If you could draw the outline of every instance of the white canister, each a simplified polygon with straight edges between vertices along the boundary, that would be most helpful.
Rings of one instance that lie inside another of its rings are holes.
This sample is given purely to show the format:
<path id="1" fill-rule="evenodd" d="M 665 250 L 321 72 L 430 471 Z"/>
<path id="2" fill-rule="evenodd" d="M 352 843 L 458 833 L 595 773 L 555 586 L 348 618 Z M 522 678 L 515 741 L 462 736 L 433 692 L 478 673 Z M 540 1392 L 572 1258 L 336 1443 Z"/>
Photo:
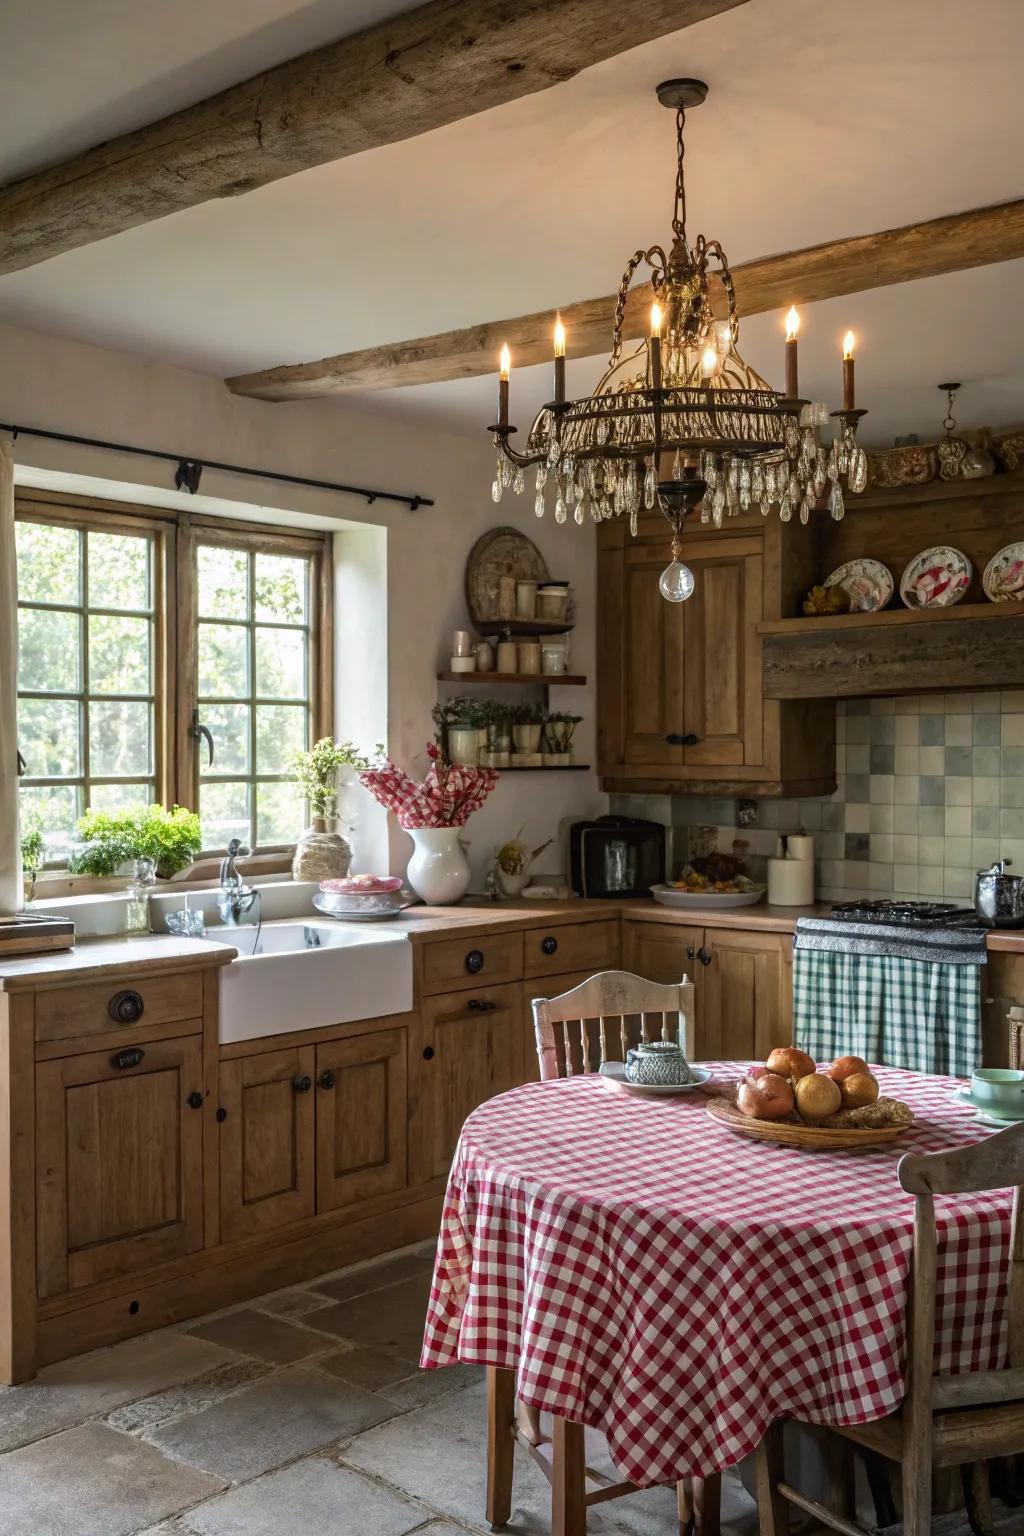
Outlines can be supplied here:
<path id="1" fill-rule="evenodd" d="M 537 582 L 532 580 L 517 580 L 516 585 L 516 616 L 522 620 L 533 620 L 536 614 L 537 600 Z"/>
<path id="2" fill-rule="evenodd" d="M 460 657 L 467 658 L 473 656 L 473 637 L 470 632 L 463 630 L 457 630 L 453 632 L 451 653 L 452 657 Z"/>
<path id="3" fill-rule="evenodd" d="M 815 869 L 813 860 L 790 858 L 768 858 L 767 863 L 767 900 L 770 905 L 787 906 L 812 906 L 814 901 L 814 877 Z"/>
<path id="4" fill-rule="evenodd" d="M 542 644 L 541 653 L 541 670 L 543 674 L 548 675 L 564 674 L 566 670 L 566 653 L 564 645 L 556 643 Z"/>
<path id="5" fill-rule="evenodd" d="M 789 834 L 786 839 L 786 857 L 790 859 L 813 862 L 815 854 L 815 845 L 813 836 L 803 834 Z"/>
<path id="6" fill-rule="evenodd" d="M 507 675 L 515 675 L 518 670 L 518 652 L 516 642 L 507 639 L 499 641 L 497 648 L 497 673 Z"/>

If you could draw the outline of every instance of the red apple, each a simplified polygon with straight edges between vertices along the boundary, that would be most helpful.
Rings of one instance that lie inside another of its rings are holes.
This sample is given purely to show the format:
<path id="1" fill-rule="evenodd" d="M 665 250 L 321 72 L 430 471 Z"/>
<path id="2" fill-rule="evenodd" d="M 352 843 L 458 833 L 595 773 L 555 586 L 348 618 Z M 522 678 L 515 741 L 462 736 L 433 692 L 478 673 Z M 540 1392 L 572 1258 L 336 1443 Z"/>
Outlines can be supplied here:
<path id="1" fill-rule="evenodd" d="M 785 1078 L 769 1071 L 758 1077 L 748 1076 L 740 1083 L 737 1094 L 737 1106 L 743 1114 L 750 1118 L 766 1120 L 778 1120 L 786 1117 L 794 1109 L 794 1097 L 792 1088 Z"/>

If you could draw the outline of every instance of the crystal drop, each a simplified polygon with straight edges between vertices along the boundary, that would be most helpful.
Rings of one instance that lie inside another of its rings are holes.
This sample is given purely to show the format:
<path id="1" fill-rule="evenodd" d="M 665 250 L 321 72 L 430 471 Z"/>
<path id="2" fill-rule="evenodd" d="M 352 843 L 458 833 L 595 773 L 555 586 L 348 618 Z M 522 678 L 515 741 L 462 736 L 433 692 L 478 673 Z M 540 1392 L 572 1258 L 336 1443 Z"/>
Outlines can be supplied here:
<path id="1" fill-rule="evenodd" d="M 577 525 L 582 525 L 585 518 L 585 513 L 582 500 L 577 503 L 574 512 L 574 519 Z"/>
<path id="2" fill-rule="evenodd" d="M 679 481 L 682 477 L 683 469 L 681 457 L 679 450 L 677 449 L 674 455 L 672 466 L 672 478 Z"/>
<path id="3" fill-rule="evenodd" d="M 829 496 L 829 510 L 833 519 L 838 521 L 843 518 L 845 509 L 842 488 L 836 480 L 832 485 Z"/>
<path id="4" fill-rule="evenodd" d="M 507 488 L 512 482 L 513 471 L 511 462 L 507 459 L 504 459 L 501 466 L 501 479 L 503 487 Z"/>
<path id="5" fill-rule="evenodd" d="M 749 505 L 751 497 L 751 477 L 749 464 L 745 460 L 740 468 L 738 486 L 739 503 L 742 510 L 746 511 Z"/>
<path id="6" fill-rule="evenodd" d="M 762 500 L 760 504 L 760 509 L 762 516 L 767 518 L 770 512 L 770 503 L 766 500 Z"/>
<path id="7" fill-rule="evenodd" d="M 563 496 L 560 492 L 556 499 L 554 514 L 556 523 L 563 524 L 566 520 L 567 513 L 565 501 Z"/>
<path id="8" fill-rule="evenodd" d="M 806 525 L 809 520 L 811 507 L 806 494 L 806 492 L 800 502 L 799 516 L 800 522 Z"/>
<path id="9" fill-rule="evenodd" d="M 738 491 L 739 477 L 739 468 L 735 460 L 731 460 L 729 464 L 727 478 L 727 484 L 730 495 Z"/>
<path id="10" fill-rule="evenodd" d="M 629 520 L 630 532 L 633 537 L 636 537 L 638 532 L 638 508 L 634 507 L 630 510 Z"/>
<path id="11" fill-rule="evenodd" d="M 765 488 L 764 466 L 759 458 L 754 463 L 751 475 L 750 484 L 751 496 L 758 501 L 763 500 Z"/>
<path id="12" fill-rule="evenodd" d="M 613 460 L 606 461 L 604 476 L 604 482 L 605 488 L 609 493 L 613 493 L 617 490 L 619 479 L 617 466 Z"/>
<path id="13" fill-rule="evenodd" d="M 781 501 L 779 507 L 779 516 L 781 521 L 788 523 L 792 517 L 792 507 L 788 499 L 784 497 Z"/>
<path id="14" fill-rule="evenodd" d="M 800 499 L 801 491 L 799 482 L 795 474 L 791 472 L 786 489 L 786 497 L 791 507 L 795 508 Z"/>
<path id="15" fill-rule="evenodd" d="M 562 465 L 562 471 L 566 478 L 567 484 L 574 478 L 576 470 L 576 465 L 575 458 L 571 455 L 567 455 L 564 459 Z"/>
<path id="16" fill-rule="evenodd" d="M 709 454 L 704 475 L 707 484 L 712 490 L 717 485 L 719 477 L 717 464 L 713 457 Z M 681 478 L 681 475 L 674 478 Z"/>
<path id="17" fill-rule="evenodd" d="M 858 446 L 853 450 L 848 475 L 849 489 L 856 494 L 862 493 L 866 488 L 868 477 L 867 458 L 864 449 Z"/>
<path id="18" fill-rule="evenodd" d="M 536 471 L 536 487 L 538 491 L 542 490 L 546 484 L 547 478 L 547 469 L 545 464 L 539 464 Z"/>
<path id="19" fill-rule="evenodd" d="M 525 476 L 523 468 L 520 466 L 516 468 L 513 483 L 513 488 L 516 494 L 522 494 L 525 487 Z"/>
<path id="20" fill-rule="evenodd" d="M 791 416 L 786 422 L 784 438 L 787 455 L 792 458 L 799 448 L 799 430 L 794 420 Z"/>
<path id="21" fill-rule="evenodd" d="M 598 443 L 603 445 L 607 442 L 608 436 L 608 423 L 606 418 L 603 417 L 598 420 L 596 430 L 596 435 Z"/>
<path id="22" fill-rule="evenodd" d="M 649 463 L 644 479 L 644 504 L 649 509 L 654 509 L 656 497 L 656 478 L 653 463 Z"/>
<path id="23" fill-rule="evenodd" d="M 673 560 L 662 573 L 659 580 L 659 588 L 663 597 L 669 602 L 683 602 L 692 595 L 695 583 L 692 571 L 683 563 Z"/>
<path id="24" fill-rule="evenodd" d="M 776 468 L 774 463 L 770 462 L 766 467 L 765 474 L 765 493 L 766 497 L 769 501 L 773 501 L 777 499 L 777 489 Z"/>
<path id="25" fill-rule="evenodd" d="M 542 491 L 538 491 L 535 496 L 534 508 L 535 514 L 538 518 L 543 517 L 545 512 L 545 499 Z"/>
<path id="26" fill-rule="evenodd" d="M 558 463 L 561 453 L 561 447 L 557 438 L 553 437 L 550 440 L 547 453 L 547 461 L 549 466 L 553 466 Z"/>
<path id="27" fill-rule="evenodd" d="M 496 503 L 500 502 L 502 494 L 502 486 L 501 477 L 497 476 L 493 482 L 491 490 L 492 500 Z"/>
<path id="28" fill-rule="evenodd" d="M 618 479 L 615 485 L 613 501 L 614 514 L 619 517 L 625 509 L 625 487 L 623 479 Z"/>

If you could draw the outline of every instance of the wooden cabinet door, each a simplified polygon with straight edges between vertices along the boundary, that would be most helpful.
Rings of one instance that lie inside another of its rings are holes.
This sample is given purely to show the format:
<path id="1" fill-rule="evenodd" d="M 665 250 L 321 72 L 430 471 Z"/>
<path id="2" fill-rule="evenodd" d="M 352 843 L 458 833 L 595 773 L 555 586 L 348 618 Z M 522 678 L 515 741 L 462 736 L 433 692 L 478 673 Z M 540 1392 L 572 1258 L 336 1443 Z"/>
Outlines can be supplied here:
<path id="1" fill-rule="evenodd" d="M 37 1258 L 39 1295 L 43 1298 L 139 1271 L 203 1248 L 203 1081 L 201 1036 L 193 1035 L 110 1052 L 104 1051 L 39 1062 L 36 1069 L 37 1141 Z"/>
<path id="2" fill-rule="evenodd" d="M 407 1031 L 401 1027 L 325 1043 L 316 1047 L 316 1203 L 318 1212 L 340 1209 L 366 1199 L 400 1190 L 406 1185 Z"/>
<path id="3" fill-rule="evenodd" d="M 764 761 L 761 644 L 756 628 L 762 612 L 763 561 L 758 540 L 720 540 L 704 554 L 688 547 L 684 556 L 694 573 L 695 591 L 683 605 L 662 604 L 667 608 L 681 607 L 683 618 L 684 683 L 680 723 L 668 728 L 694 734 L 699 739 L 684 749 L 685 765 L 699 767 L 759 766 Z"/>
<path id="4" fill-rule="evenodd" d="M 314 1214 L 314 1100 L 315 1048 L 310 1046 L 262 1052 L 220 1061 L 220 1105 L 225 1114 L 220 1125 L 220 1184 L 222 1240 L 229 1241 L 247 1237 Z"/>
<path id="5" fill-rule="evenodd" d="M 684 760 L 682 744 L 671 744 L 667 737 L 684 731 L 684 610 L 690 605 L 665 602 L 657 584 L 667 562 L 664 548 L 630 547 L 624 553 L 621 648 L 624 762 L 633 765 L 681 765 Z"/>
<path id="6" fill-rule="evenodd" d="M 623 970 L 659 983 L 679 983 L 685 976 L 697 986 L 701 967 L 696 957 L 703 940 L 703 929 L 697 926 L 631 920 L 623 922 Z"/>
<path id="7" fill-rule="evenodd" d="M 703 949 L 708 963 L 702 966 L 702 997 L 699 1021 L 698 1054 L 701 1059 L 764 1061 L 774 1047 L 792 1044 L 792 935 L 709 928 L 704 931 Z"/>
<path id="8" fill-rule="evenodd" d="M 522 1081 L 523 1062 L 522 989 L 518 983 L 432 997 L 424 999 L 421 1028 L 422 1054 L 413 1159 L 410 1175 L 411 1184 L 447 1174 L 465 1117 L 478 1105 Z"/>

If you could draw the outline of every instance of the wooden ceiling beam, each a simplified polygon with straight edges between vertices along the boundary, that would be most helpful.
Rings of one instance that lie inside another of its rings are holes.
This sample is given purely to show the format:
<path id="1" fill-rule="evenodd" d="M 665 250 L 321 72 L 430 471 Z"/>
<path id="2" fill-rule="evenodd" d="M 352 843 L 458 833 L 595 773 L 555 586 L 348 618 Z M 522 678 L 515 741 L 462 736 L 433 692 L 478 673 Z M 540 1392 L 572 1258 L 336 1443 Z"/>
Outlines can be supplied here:
<path id="1" fill-rule="evenodd" d="M 747 316 L 797 304 L 806 304 L 889 285 L 1024 257 L 1024 199 L 868 235 L 859 236 L 751 261 L 733 269 L 739 315 Z M 552 357 L 553 309 L 422 338 L 355 351 L 308 363 L 281 366 L 225 380 L 235 394 L 276 402 L 361 390 L 376 390 L 474 377 L 495 371 L 501 343 L 509 342 L 514 368 L 546 362 Z M 567 329 L 567 356 L 588 357 L 610 351 L 614 295 L 563 305 L 560 312 Z M 631 340 L 645 334 L 651 300 L 650 284 L 631 289 L 625 317 L 625 336 Z M 724 301 L 718 284 L 715 303 Z"/>
<path id="2" fill-rule="evenodd" d="M 568 0 L 431 0 L 415 9 L 286 62 L 163 119 L 0 188 L 0 273 L 12 272 L 215 198 L 234 196 L 313 167 L 426 132 L 566 81 L 588 66 L 742 5 L 746 0 Z"/>

